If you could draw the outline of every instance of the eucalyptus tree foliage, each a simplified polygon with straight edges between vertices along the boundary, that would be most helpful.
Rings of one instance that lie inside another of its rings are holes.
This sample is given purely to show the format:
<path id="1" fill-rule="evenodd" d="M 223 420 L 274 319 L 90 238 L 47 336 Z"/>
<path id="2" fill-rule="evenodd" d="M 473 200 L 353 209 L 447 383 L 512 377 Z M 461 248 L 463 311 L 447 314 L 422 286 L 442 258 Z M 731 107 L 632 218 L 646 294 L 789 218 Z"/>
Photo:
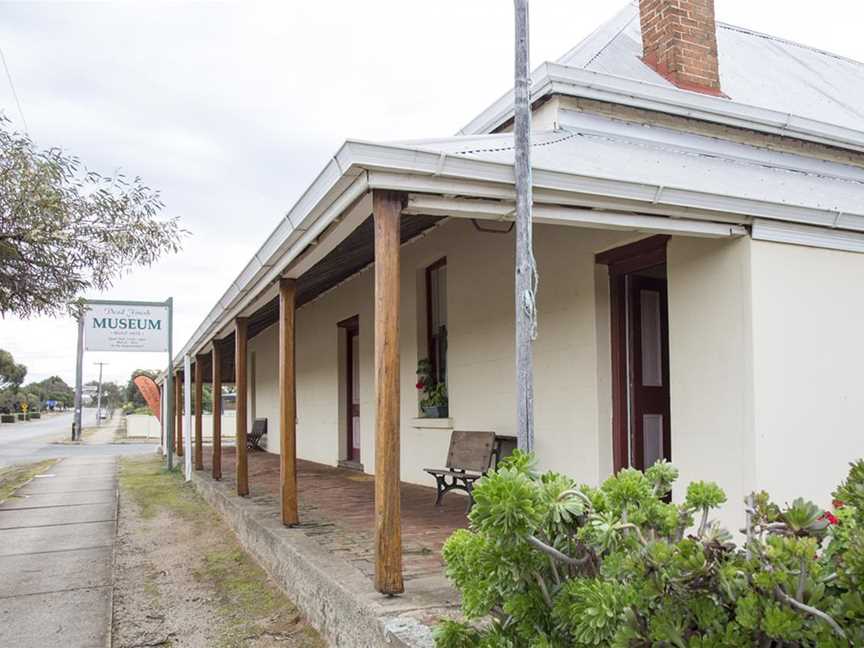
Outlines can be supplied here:
<path id="1" fill-rule="evenodd" d="M 679 472 L 668 463 L 660 462 L 644 472 L 624 469 L 597 489 L 578 485 L 572 479 L 553 472 L 537 475 L 532 456 L 517 452 L 475 486 L 470 528 L 456 531 L 443 547 L 448 575 L 460 590 L 467 623 L 444 621 L 436 630 L 438 648 L 555 648 L 591 646 L 701 648 L 751 646 L 763 647 L 864 646 L 864 461 L 854 463 L 847 479 L 834 494 L 836 512 L 826 512 L 801 499 L 780 507 L 764 493 L 751 494 L 745 505 L 747 523 L 740 547 L 709 516 L 727 497 L 714 482 L 691 482 L 680 505 L 666 501 Z"/>
<path id="2" fill-rule="evenodd" d="M 12 388 L 16 388 L 22 384 L 27 372 L 27 367 L 22 364 L 16 363 L 11 353 L 0 348 L 0 389 Z"/>
<path id="3" fill-rule="evenodd" d="M 159 219 L 163 205 L 157 192 L 142 184 L 139 178 L 130 179 L 122 175 L 109 177 L 87 170 L 78 159 L 57 148 L 39 150 L 28 136 L 11 131 L 8 119 L 0 117 L 0 315 L 13 314 L 19 317 L 59 314 L 86 291 L 108 289 L 117 278 L 135 266 L 149 265 L 166 253 L 178 251 L 183 233 L 176 219 Z"/>

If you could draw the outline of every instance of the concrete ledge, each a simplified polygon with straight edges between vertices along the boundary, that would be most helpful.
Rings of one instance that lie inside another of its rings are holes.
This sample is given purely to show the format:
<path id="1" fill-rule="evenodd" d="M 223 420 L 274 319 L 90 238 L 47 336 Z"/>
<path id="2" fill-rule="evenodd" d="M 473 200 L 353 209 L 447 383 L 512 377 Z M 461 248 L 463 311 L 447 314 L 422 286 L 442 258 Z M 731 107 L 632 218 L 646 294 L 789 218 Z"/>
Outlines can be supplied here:
<path id="1" fill-rule="evenodd" d="M 399 597 L 387 598 L 375 591 L 369 579 L 355 567 L 320 546 L 304 533 L 303 526 L 293 529 L 282 526 L 277 507 L 236 496 L 227 483 L 216 482 L 207 474 L 195 471 L 193 475 L 193 484 L 209 504 L 215 508 L 236 533 L 241 543 L 267 571 L 303 612 L 310 623 L 318 629 L 331 645 L 339 647 L 368 648 L 383 646 L 394 648 L 432 648 L 434 644 L 430 628 L 406 613 L 423 606 L 423 600 L 414 600 L 410 593 Z"/>

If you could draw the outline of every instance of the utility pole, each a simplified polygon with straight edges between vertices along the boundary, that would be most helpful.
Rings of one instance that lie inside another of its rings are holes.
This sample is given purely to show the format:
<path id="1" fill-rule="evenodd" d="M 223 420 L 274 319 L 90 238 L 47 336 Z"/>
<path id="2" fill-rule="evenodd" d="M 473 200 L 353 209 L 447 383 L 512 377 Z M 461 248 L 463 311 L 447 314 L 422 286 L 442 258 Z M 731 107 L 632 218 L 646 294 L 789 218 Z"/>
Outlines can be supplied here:
<path id="1" fill-rule="evenodd" d="M 108 363 L 102 362 L 93 363 L 99 366 L 99 375 L 97 391 L 97 426 L 101 426 L 101 406 L 102 388 L 102 384 L 103 366 Z"/>
<path id="2" fill-rule="evenodd" d="M 515 6 L 514 138 L 515 156 L 514 162 L 516 201 L 516 257 L 515 280 L 517 437 L 517 448 L 527 452 L 532 451 L 534 446 L 533 403 L 533 364 L 532 345 L 537 333 L 536 295 L 538 279 L 533 251 L 532 219 L 533 183 L 530 157 L 531 141 L 531 128 L 529 38 L 529 17 L 528 0 L 514 0 Z"/>

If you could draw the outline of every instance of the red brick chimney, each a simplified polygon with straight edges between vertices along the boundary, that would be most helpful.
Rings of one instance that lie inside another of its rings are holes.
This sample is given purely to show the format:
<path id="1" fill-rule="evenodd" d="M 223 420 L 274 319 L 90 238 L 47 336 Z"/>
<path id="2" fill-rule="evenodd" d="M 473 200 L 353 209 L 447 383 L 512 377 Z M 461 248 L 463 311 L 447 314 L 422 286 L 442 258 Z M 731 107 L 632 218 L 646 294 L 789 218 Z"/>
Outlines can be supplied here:
<path id="1" fill-rule="evenodd" d="M 643 61 L 675 85 L 683 89 L 721 96 L 716 36 L 716 29 L 713 0 L 639 0 L 641 29 L 643 45 Z"/>

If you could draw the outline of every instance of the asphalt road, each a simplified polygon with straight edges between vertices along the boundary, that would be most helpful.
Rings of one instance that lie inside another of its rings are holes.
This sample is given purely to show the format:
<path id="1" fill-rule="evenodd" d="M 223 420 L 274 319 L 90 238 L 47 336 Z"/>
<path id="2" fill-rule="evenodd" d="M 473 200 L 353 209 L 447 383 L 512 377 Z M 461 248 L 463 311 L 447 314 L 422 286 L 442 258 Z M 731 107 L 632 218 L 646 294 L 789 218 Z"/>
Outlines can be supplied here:
<path id="1" fill-rule="evenodd" d="M 71 437 L 72 411 L 53 416 L 49 416 L 44 419 L 10 424 L 0 424 L 0 467 L 18 463 L 33 462 L 51 458 L 78 457 L 107 457 L 131 454 L 143 454 L 155 452 L 155 446 L 151 444 L 131 444 L 85 443 L 81 445 L 61 445 L 58 441 L 67 440 Z M 96 408 L 85 408 L 82 414 L 82 424 L 85 429 L 96 423 Z"/>

